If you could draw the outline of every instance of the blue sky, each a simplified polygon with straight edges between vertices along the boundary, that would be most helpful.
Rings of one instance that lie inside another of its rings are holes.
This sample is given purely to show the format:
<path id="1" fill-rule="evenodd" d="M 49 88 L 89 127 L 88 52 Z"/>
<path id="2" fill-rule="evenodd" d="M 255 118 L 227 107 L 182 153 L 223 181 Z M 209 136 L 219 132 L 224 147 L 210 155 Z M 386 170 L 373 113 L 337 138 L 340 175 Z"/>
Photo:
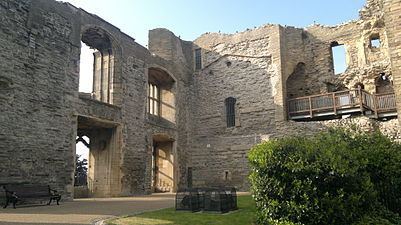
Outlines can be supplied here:
<path id="1" fill-rule="evenodd" d="M 358 10 L 362 8 L 366 0 L 338 0 L 334 1 L 320 0 L 247 0 L 240 0 L 234 1 L 230 0 L 204 0 L 200 1 L 182 0 L 121 0 L 117 1 L 105 0 L 69 0 L 67 1 L 90 12 L 96 14 L 119 28 L 124 32 L 136 39 L 138 43 L 146 46 L 147 40 L 148 30 L 155 28 L 163 27 L 172 31 L 178 36 L 185 40 L 194 40 L 202 34 L 206 32 L 213 32 L 234 33 L 237 31 L 241 31 L 268 23 L 305 27 L 315 22 L 320 24 L 331 25 L 339 24 L 350 20 L 358 18 Z"/>

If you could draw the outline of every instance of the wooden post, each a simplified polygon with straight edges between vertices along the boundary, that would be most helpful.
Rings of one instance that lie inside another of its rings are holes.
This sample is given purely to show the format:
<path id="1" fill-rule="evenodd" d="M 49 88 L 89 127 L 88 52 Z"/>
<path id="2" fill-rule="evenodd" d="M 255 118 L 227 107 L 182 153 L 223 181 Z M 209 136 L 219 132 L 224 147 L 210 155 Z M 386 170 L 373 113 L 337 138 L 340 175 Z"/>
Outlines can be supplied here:
<path id="1" fill-rule="evenodd" d="M 290 101 L 287 97 L 286 99 L 287 105 L 286 109 L 287 107 L 287 120 L 290 119 L 291 119 L 290 105 Z"/>
<path id="2" fill-rule="evenodd" d="M 362 114 L 364 113 L 363 100 L 363 98 L 361 88 L 359 85 L 358 87 L 357 91 L 358 89 L 359 100 L 360 110 Z"/>
<path id="3" fill-rule="evenodd" d="M 378 110 L 377 99 L 377 95 L 375 94 L 372 95 L 374 106 L 373 104 L 375 116 L 376 120 L 378 117 Z"/>
<path id="4" fill-rule="evenodd" d="M 333 106 L 334 114 L 337 115 L 336 103 L 335 98 L 335 94 L 333 91 L 332 96 Z"/>
<path id="5" fill-rule="evenodd" d="M 311 97 L 308 97 L 310 110 L 310 116 L 312 119 L 313 115 L 312 106 Z"/>

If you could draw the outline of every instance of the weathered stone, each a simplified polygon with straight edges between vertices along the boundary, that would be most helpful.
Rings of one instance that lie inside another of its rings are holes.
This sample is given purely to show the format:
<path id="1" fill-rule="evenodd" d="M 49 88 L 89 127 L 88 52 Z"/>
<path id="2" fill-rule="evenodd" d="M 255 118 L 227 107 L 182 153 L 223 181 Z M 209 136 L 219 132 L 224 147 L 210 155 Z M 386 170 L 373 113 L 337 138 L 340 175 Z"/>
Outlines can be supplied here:
<path id="1" fill-rule="evenodd" d="M 0 156 L 0 183 L 28 182 L 49 184 L 60 191 L 66 199 L 73 198 L 73 182 L 76 136 L 90 137 L 89 189 L 91 196 L 118 196 L 150 193 L 155 190 L 172 191 L 184 186 L 203 186 L 232 185 L 242 190 L 248 190 L 248 172 L 247 154 L 251 146 L 269 139 L 292 135 L 313 135 L 330 127 L 354 124 L 367 131 L 377 129 L 399 141 L 401 137 L 398 120 L 388 117 L 386 121 L 369 119 L 362 115 L 324 121 L 296 122 L 287 120 L 287 98 L 296 97 L 352 88 L 361 83 L 368 92 L 385 92 L 394 81 L 398 109 L 401 105 L 401 38 L 400 19 L 401 3 L 397 0 L 369 0 L 360 13 L 360 19 L 333 27 L 314 25 L 305 29 L 276 25 L 267 25 L 235 34 L 207 33 L 192 42 L 182 40 L 166 29 L 154 29 L 149 32 L 149 50 L 141 46 L 117 28 L 98 17 L 66 3 L 41 0 L 2 0 L 0 4 Z M 94 68 L 94 90 L 88 94 L 78 93 L 80 50 L 81 41 L 96 49 Z M 331 45 L 345 44 L 348 68 L 343 74 L 334 75 Z M 229 96 L 235 98 L 235 125 L 227 127 L 226 100 Z M 158 108 L 151 111 L 149 98 L 149 83 L 157 86 L 159 94 L 153 99 Z M 389 80 L 388 84 L 379 83 L 378 78 L 383 72 Z M 375 48 L 370 41 L 380 37 L 380 46 Z M 195 68 L 195 62 L 201 63 L 199 70 Z M 195 49 L 201 58 L 195 58 Z"/>

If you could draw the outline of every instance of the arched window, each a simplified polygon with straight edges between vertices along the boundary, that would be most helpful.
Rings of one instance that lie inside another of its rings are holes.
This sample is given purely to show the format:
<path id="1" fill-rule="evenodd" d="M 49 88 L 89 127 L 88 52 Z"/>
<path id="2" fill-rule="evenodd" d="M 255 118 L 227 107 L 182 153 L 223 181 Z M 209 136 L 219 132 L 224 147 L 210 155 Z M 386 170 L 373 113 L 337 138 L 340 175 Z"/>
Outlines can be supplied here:
<path id="1" fill-rule="evenodd" d="M 114 71 L 114 57 L 111 39 L 109 37 L 105 30 L 95 27 L 87 28 L 81 35 L 82 49 L 81 61 L 91 65 L 82 65 L 82 79 L 80 79 L 80 85 L 82 89 L 85 87 L 86 91 L 92 86 L 92 95 L 94 99 L 107 103 L 113 104 L 113 97 L 114 91 L 113 87 Z M 87 83 L 83 83 L 85 74 L 88 76 L 88 72 L 92 73 L 93 79 L 86 79 Z M 83 55 L 92 54 L 91 59 L 87 58 L 83 58 Z M 89 50 L 91 52 L 83 52 Z"/>
<path id="2" fill-rule="evenodd" d="M 227 127 L 234 127 L 235 125 L 235 109 L 236 99 L 232 97 L 229 97 L 225 99 L 226 113 L 226 117 Z"/>

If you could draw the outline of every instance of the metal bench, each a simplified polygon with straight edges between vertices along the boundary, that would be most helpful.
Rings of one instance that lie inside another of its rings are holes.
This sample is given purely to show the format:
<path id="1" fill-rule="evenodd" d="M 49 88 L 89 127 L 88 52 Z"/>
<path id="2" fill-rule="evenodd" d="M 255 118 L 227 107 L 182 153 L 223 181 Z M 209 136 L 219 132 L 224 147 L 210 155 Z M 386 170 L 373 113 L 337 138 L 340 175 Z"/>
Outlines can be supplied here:
<path id="1" fill-rule="evenodd" d="M 48 204 L 49 206 L 54 199 L 58 205 L 61 198 L 61 194 L 58 194 L 56 190 L 51 189 L 49 185 L 36 184 L 8 184 L 3 186 L 3 190 L 4 188 L 6 202 L 3 208 L 5 208 L 11 203 L 13 204 L 13 208 L 17 208 L 16 207 L 17 202 L 23 202 L 35 200 L 48 200 L 47 206 Z"/>

